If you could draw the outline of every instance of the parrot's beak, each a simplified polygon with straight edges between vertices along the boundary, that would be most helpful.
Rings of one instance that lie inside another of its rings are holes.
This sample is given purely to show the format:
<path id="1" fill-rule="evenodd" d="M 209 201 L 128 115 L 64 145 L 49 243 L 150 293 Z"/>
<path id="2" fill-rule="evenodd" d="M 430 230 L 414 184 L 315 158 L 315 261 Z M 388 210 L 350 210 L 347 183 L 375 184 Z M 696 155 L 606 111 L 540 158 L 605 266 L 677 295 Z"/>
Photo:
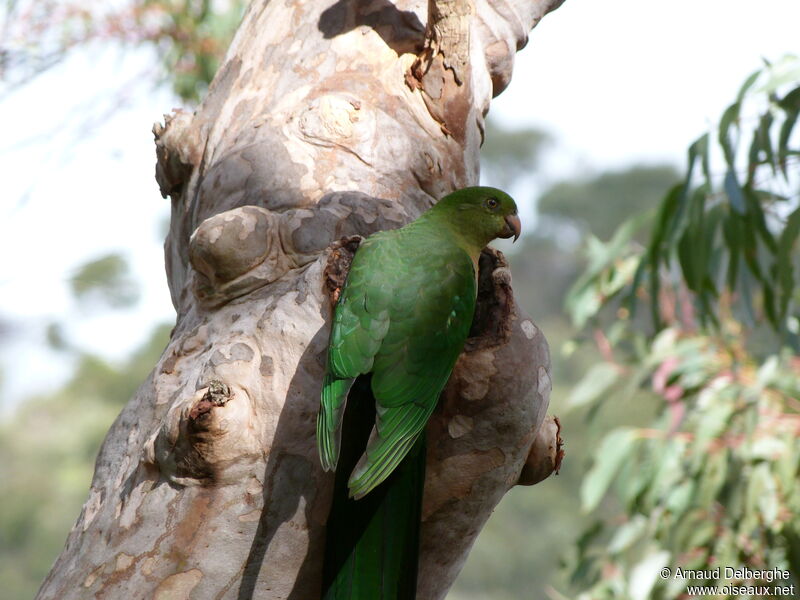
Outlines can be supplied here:
<path id="1" fill-rule="evenodd" d="M 515 241 L 518 239 L 521 233 L 521 222 L 518 216 L 516 214 L 505 216 L 505 225 L 501 233 L 498 237 L 505 238 L 509 238 L 513 236 Z"/>

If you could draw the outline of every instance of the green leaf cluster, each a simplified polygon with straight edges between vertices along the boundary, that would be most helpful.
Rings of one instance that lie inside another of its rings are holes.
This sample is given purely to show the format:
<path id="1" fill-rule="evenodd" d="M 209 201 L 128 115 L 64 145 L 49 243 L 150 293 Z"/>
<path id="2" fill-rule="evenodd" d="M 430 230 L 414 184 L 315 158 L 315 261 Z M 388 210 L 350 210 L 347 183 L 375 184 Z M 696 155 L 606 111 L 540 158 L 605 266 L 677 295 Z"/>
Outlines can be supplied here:
<path id="1" fill-rule="evenodd" d="M 661 332 L 639 364 L 641 368 L 626 375 L 649 385 L 665 398 L 660 416 L 651 428 L 617 428 L 606 435 L 598 447 L 594 461 L 580 488 L 583 511 L 595 511 L 610 491 L 620 505 L 623 514 L 595 529 L 596 542 L 577 551 L 573 567 L 573 583 L 590 591 L 591 598 L 624 598 L 642 596 L 634 587 L 634 572 L 653 556 L 661 557 L 655 568 L 709 569 L 719 566 L 777 567 L 799 573 L 800 561 L 796 545 L 800 531 L 797 517 L 800 511 L 800 446 L 796 443 L 800 420 L 796 399 L 800 397 L 800 379 L 795 357 L 785 351 L 760 364 L 730 350 L 730 346 L 713 337 L 685 335 L 672 327 Z M 679 598 L 688 582 L 651 578 L 645 598 Z M 617 401 L 636 402 L 636 393 L 616 396 Z"/>
<path id="2" fill-rule="evenodd" d="M 797 192 L 797 163 L 800 151 L 794 132 L 800 110 L 800 85 L 790 77 L 797 74 L 798 59 L 787 58 L 774 65 L 769 64 L 746 79 L 733 103 L 725 110 L 713 135 L 707 132 L 690 145 L 685 179 L 671 189 L 661 204 L 647 251 L 641 258 L 632 290 L 637 291 L 638 283 L 647 280 L 652 317 L 657 329 L 664 323 L 661 307 L 661 288 L 670 281 L 669 275 L 677 267 L 681 272 L 680 282 L 690 290 L 699 306 L 698 314 L 703 324 L 719 325 L 720 304 L 726 291 L 736 297 L 735 317 L 751 325 L 763 314 L 768 324 L 799 351 L 798 324 L 800 300 L 796 287 L 800 265 L 796 249 L 800 228 L 800 209 Z M 713 160 L 721 154 L 721 163 L 718 168 Z"/>
<path id="3" fill-rule="evenodd" d="M 791 571 L 796 585 L 800 566 L 800 365 L 798 354 L 798 242 L 800 211 L 796 188 L 800 182 L 794 128 L 800 108 L 800 61 L 791 58 L 753 73 L 723 115 L 713 137 L 705 134 L 689 146 L 685 180 L 666 191 L 644 248 L 631 233 L 648 221 L 640 215 L 622 225 L 607 243 L 591 237 L 587 245 L 587 268 L 569 292 L 567 307 L 576 326 L 593 328 L 595 339 L 602 340 L 605 360 L 591 367 L 570 394 L 571 406 L 589 409 L 593 417 L 612 402 L 633 405 L 655 395 L 661 403 L 657 418 L 648 426 L 615 427 L 601 439 L 580 489 L 583 512 L 599 516 L 579 540 L 569 561 L 572 583 L 589 599 L 647 598 L 668 599 L 684 597 L 688 580 L 658 577 L 662 567 L 709 570 L 718 567 L 780 568 Z M 636 311 L 639 304 L 649 305 L 649 319 Z M 749 583 L 724 580 L 707 584 Z"/>
<path id="4" fill-rule="evenodd" d="M 175 92 L 184 100 L 197 102 L 204 94 L 214 76 L 244 12 L 247 3 L 243 0 L 228 0 L 224 2 L 213 2 L 209 0 L 140 0 L 142 14 L 146 16 L 142 23 L 155 21 L 158 25 L 151 40 L 156 44 Z"/>

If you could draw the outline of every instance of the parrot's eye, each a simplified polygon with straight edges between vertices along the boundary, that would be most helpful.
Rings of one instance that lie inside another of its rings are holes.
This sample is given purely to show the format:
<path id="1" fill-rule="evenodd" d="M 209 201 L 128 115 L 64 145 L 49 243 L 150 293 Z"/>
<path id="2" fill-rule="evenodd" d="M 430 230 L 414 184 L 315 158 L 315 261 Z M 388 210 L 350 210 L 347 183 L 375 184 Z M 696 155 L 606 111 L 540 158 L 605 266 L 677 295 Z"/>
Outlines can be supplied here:
<path id="1" fill-rule="evenodd" d="M 499 203 L 497 199 L 493 197 L 489 197 L 485 202 L 486 207 L 490 209 L 491 210 L 495 210 L 499 205 Z"/>

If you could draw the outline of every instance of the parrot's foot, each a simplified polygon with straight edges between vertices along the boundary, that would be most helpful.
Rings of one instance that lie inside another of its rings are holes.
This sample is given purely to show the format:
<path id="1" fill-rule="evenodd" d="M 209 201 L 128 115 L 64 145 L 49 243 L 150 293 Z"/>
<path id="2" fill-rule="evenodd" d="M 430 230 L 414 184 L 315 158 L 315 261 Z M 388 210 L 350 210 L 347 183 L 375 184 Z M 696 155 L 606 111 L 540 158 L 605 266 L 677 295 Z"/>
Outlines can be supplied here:
<path id="1" fill-rule="evenodd" d="M 323 276 L 326 290 L 330 300 L 333 305 L 337 303 L 341 290 L 347 278 L 354 255 L 364 238 L 360 236 L 356 235 L 354 236 L 344 237 L 332 244 L 330 248 L 330 252 Z"/>

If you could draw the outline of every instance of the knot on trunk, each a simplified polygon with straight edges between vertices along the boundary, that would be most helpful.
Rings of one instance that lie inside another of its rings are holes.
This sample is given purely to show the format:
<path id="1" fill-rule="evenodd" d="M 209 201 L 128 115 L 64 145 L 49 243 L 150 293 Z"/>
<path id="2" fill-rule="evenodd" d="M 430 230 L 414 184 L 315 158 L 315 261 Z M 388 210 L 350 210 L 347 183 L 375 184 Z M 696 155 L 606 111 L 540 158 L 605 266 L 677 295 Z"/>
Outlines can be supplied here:
<path id="1" fill-rule="evenodd" d="M 476 18 L 473 22 L 474 31 L 481 45 L 492 87 L 492 96 L 496 96 L 506 89 L 512 77 L 515 54 L 527 44 L 529 30 L 534 26 L 548 13 L 556 9 L 562 4 L 564 0 L 532 0 L 534 1 L 512 3 L 506 2 L 481 2 L 476 4 Z"/>
<path id="2" fill-rule="evenodd" d="M 148 443 L 146 449 L 147 462 L 155 464 L 163 475 L 174 483 L 181 485 L 207 485 L 232 483 L 240 480 L 243 475 L 252 472 L 253 464 L 262 457 L 262 443 L 255 434 L 253 425 L 256 421 L 251 400 L 243 389 L 233 387 L 219 380 L 214 379 L 190 396 L 173 404 L 155 435 Z"/>
<path id="3" fill-rule="evenodd" d="M 397 228 L 409 219 L 398 203 L 353 191 L 327 193 L 314 206 L 278 212 L 251 205 L 234 208 L 205 219 L 192 234 L 189 245 L 189 260 L 194 272 L 192 289 L 202 308 L 214 308 L 278 280 L 291 270 L 305 266 L 320 256 L 335 239 L 345 237 L 358 239 L 379 230 Z M 343 282 L 349 267 L 348 261 L 341 277 Z M 357 246 L 357 241 L 350 252 L 351 257 Z"/>
<path id="4" fill-rule="evenodd" d="M 180 194 L 193 171 L 200 162 L 200 153 L 202 148 L 196 128 L 192 127 L 193 115 L 178 109 L 171 115 L 164 115 L 164 124 L 154 123 L 152 130 L 155 140 L 157 160 L 156 167 L 156 179 L 163 197 Z"/>
<path id="5" fill-rule="evenodd" d="M 204 307 L 216 306 L 276 280 L 298 265 L 292 256 L 288 255 L 282 243 L 280 225 L 281 216 L 256 206 L 244 206 L 218 214 L 203 221 L 190 238 L 189 259 L 196 275 L 193 284 L 193 293 Z"/>
<path id="6" fill-rule="evenodd" d="M 565 453 L 563 449 L 564 444 L 560 434 L 561 430 L 561 425 L 558 417 L 548 415 L 540 426 L 522 469 L 517 484 L 527 486 L 539 483 L 554 473 L 558 475 Z"/>

